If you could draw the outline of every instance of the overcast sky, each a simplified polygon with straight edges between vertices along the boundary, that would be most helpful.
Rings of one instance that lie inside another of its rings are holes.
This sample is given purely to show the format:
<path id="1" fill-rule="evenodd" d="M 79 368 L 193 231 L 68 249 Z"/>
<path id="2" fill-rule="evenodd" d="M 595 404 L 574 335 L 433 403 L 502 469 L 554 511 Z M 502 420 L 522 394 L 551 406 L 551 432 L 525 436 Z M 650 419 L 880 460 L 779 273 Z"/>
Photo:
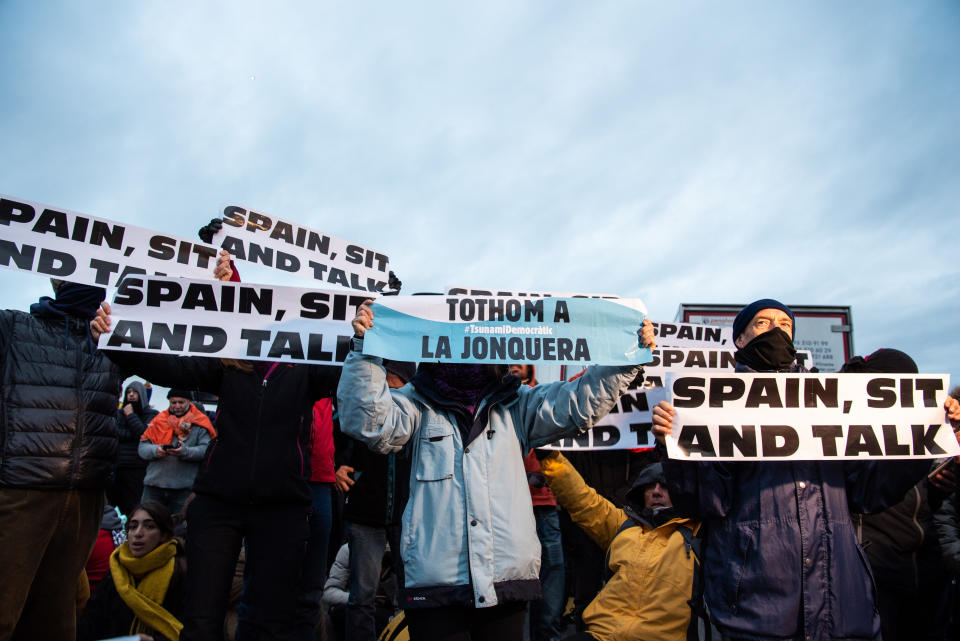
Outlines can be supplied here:
<path id="1" fill-rule="evenodd" d="M 740 303 L 771 296 L 789 304 L 852 305 L 857 353 L 893 346 L 909 352 L 926 372 L 949 372 L 960 384 L 960 3 L 954 2 L 448 2 L 36 2 L 0 1 L 0 141 L 0 193 L 189 237 L 227 203 L 246 205 L 388 253 L 407 293 L 464 285 L 536 290 L 602 292 L 644 299 L 654 320 L 672 320 L 681 302 Z M 40 277 L 0 269 L 4 307 L 24 309 L 50 288 Z"/>

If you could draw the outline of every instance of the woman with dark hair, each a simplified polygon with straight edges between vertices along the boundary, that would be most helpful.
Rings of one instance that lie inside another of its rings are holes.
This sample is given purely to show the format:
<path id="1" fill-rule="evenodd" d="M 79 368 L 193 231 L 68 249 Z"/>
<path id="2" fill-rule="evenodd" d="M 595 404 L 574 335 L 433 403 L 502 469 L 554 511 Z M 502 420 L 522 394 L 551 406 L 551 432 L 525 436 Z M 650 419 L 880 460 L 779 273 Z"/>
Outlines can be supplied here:
<path id="1" fill-rule="evenodd" d="M 178 540 L 174 538 L 174 523 L 169 511 L 159 502 L 147 500 L 134 508 L 127 522 L 127 541 L 116 549 L 110 559 L 110 569 L 92 596 L 78 624 L 78 641 L 85 641 L 138 634 L 154 641 L 176 641 L 183 626 L 179 619 L 184 595 L 185 564 Z"/>
<path id="2" fill-rule="evenodd" d="M 353 323 L 355 334 L 353 349 L 346 359 L 338 391 L 340 420 L 343 432 L 366 443 L 372 449 L 386 455 L 408 447 L 411 459 L 409 499 L 402 517 L 401 551 L 404 567 L 404 580 L 399 599 L 415 641 L 472 640 L 510 641 L 522 639 L 527 603 L 540 598 L 539 568 L 541 555 L 523 460 L 525 451 L 590 428 L 611 410 L 638 373 L 640 366 L 590 367 L 577 381 L 525 386 L 502 365 L 423 363 L 409 385 L 390 390 L 381 358 L 362 354 L 362 336 L 374 323 L 369 300 L 359 307 Z M 645 320 L 640 334 L 644 348 L 653 346 L 653 327 Z"/>

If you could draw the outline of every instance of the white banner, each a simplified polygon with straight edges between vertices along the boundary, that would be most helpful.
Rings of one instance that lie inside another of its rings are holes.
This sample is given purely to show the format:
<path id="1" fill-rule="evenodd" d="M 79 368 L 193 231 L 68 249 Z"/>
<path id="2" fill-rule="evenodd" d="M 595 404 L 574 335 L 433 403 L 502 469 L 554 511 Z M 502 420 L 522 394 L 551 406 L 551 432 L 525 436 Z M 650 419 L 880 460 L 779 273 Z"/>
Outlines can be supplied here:
<path id="1" fill-rule="evenodd" d="M 650 359 L 650 350 L 640 347 L 640 333 L 646 310 L 641 300 L 633 299 L 606 300 L 585 298 L 511 298 L 448 296 L 384 296 L 373 303 L 374 325 L 364 336 L 364 353 L 397 360 L 463 363 L 595 363 L 609 365 L 640 364 Z"/>
<path id="2" fill-rule="evenodd" d="M 489 296 L 515 298 L 529 298 L 552 297 L 577 298 L 590 298 L 617 299 L 621 297 L 610 294 L 597 294 L 562 292 L 528 291 L 527 292 L 502 290 L 491 288 L 457 287 L 449 287 L 446 291 L 447 295 L 468 296 Z"/>
<path id="3" fill-rule="evenodd" d="M 626 391 L 610 414 L 603 418 L 590 430 L 578 435 L 559 440 L 543 448 L 545 449 L 578 450 L 601 450 L 646 449 L 653 448 L 655 443 L 652 433 L 652 408 L 660 401 L 666 399 L 667 394 L 665 388 L 645 389 L 637 388 Z"/>
<path id="4" fill-rule="evenodd" d="M 674 372 L 678 374 L 690 373 L 694 371 L 698 373 L 707 373 L 734 372 L 736 365 L 735 356 L 735 350 L 725 349 L 673 348 L 658 346 L 652 353 L 652 362 L 644 366 L 645 382 L 647 386 L 660 387 L 664 386 L 665 378 L 668 372 Z M 798 359 L 809 367 L 811 360 L 810 352 L 797 351 Z"/>
<path id="5" fill-rule="evenodd" d="M 103 349 L 258 360 L 327 364 L 341 364 L 349 351 L 353 330 L 350 324 L 357 306 L 369 297 L 341 290 L 331 291 L 243 283 L 132 276 L 120 283 L 112 305 L 112 331 L 100 337 L 99 346 Z"/>
<path id="6" fill-rule="evenodd" d="M 683 348 L 720 349 L 735 350 L 732 334 L 732 328 L 713 325 L 706 325 L 687 323 L 677 323 L 653 322 L 657 339 L 658 348 Z"/>
<path id="7" fill-rule="evenodd" d="M 211 280 L 219 251 L 214 247 L 142 228 L 29 201 L 0 195 L 0 266 L 44 275 L 73 282 L 111 288 L 127 274 L 157 274 Z"/>
<path id="8" fill-rule="evenodd" d="M 239 206 L 229 205 L 223 209 L 223 227 L 213 238 L 214 243 L 226 250 L 237 260 L 260 264 L 297 276 L 332 285 L 369 292 L 380 292 L 388 285 L 389 260 L 386 254 L 297 224 Z"/>
<path id="9" fill-rule="evenodd" d="M 667 382 L 675 412 L 672 433 L 666 440 L 669 458 L 697 460 L 835 460 L 933 458 L 960 455 L 960 445 L 945 418 L 943 406 L 949 386 L 949 375 L 849 374 L 728 374 L 680 375 L 669 373 Z"/>

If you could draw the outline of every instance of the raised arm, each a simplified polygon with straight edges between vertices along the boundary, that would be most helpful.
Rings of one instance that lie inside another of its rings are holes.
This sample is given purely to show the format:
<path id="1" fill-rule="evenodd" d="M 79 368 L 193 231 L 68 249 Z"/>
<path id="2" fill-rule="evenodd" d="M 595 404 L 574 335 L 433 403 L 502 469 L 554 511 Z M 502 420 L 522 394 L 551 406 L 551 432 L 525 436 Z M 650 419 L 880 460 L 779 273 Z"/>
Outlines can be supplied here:
<path id="1" fill-rule="evenodd" d="M 384 454 L 399 451 L 419 427 L 420 411 L 416 403 L 399 391 L 391 391 L 386 380 L 386 371 L 380 358 L 362 355 L 362 339 L 366 330 L 373 326 L 373 313 L 369 306 L 372 300 L 367 300 L 359 307 L 355 318 L 352 322 L 355 332 L 352 349 L 344 363 L 337 392 L 337 403 L 342 433 L 364 442 L 371 449 Z"/>
<path id="2" fill-rule="evenodd" d="M 538 452 L 541 469 L 559 505 L 565 509 L 576 524 L 587 533 L 600 548 L 605 550 L 610 544 L 627 517 L 625 512 L 603 497 L 587 484 L 571 463 L 558 451 L 550 451 L 543 456 Z"/>
<path id="3" fill-rule="evenodd" d="M 582 376 L 573 381 L 539 385 L 533 388 L 523 388 L 520 400 L 521 423 L 527 433 L 518 435 L 528 448 L 536 448 L 576 432 L 589 430 L 612 410 L 620 397 L 642 369 L 637 365 L 621 366 L 590 366 Z M 653 327 L 649 319 L 644 319 L 640 332 L 641 346 L 652 349 L 656 347 Z"/>

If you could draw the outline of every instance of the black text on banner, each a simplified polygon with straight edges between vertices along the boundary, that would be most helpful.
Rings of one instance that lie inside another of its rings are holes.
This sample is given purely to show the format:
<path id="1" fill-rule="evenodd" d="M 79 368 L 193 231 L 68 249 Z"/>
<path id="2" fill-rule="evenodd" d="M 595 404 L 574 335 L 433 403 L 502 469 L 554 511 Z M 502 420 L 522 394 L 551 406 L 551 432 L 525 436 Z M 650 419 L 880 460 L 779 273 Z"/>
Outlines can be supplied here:
<path id="1" fill-rule="evenodd" d="M 666 399 L 666 390 L 662 388 L 647 389 L 639 387 L 627 390 L 621 397 L 612 411 L 589 430 L 557 441 L 543 449 L 553 449 L 583 451 L 637 449 L 648 449 L 654 447 L 655 443 L 652 434 L 652 408 L 660 401 Z"/>
<path id="2" fill-rule="evenodd" d="M 227 282 L 132 276 L 120 283 L 112 307 L 112 332 L 100 337 L 99 346 L 104 349 L 256 360 L 326 364 L 341 364 L 347 356 L 353 331 L 350 325 L 355 309 L 368 296 L 342 291 L 326 291 L 289 287 Z"/>
<path id="3" fill-rule="evenodd" d="M 228 205 L 223 210 L 224 228 L 214 236 L 214 241 L 238 260 L 264 265 L 280 271 L 327 284 L 371 292 L 381 292 L 388 284 L 389 260 L 386 254 L 315 230 L 240 206 Z"/>
<path id="4" fill-rule="evenodd" d="M 666 379 L 675 411 L 672 432 L 666 442 L 670 458 L 701 460 L 821 460 L 935 458 L 960 454 L 960 446 L 945 416 L 943 405 L 949 384 L 948 375 L 790 374 L 724 374 L 678 375 L 670 373 Z"/>
<path id="5" fill-rule="evenodd" d="M 162 274 L 201 279 L 211 278 L 219 251 L 214 247 L 134 226 L 20 199 L 0 195 L 0 266 L 84 284 L 111 287 L 128 274 Z"/>

